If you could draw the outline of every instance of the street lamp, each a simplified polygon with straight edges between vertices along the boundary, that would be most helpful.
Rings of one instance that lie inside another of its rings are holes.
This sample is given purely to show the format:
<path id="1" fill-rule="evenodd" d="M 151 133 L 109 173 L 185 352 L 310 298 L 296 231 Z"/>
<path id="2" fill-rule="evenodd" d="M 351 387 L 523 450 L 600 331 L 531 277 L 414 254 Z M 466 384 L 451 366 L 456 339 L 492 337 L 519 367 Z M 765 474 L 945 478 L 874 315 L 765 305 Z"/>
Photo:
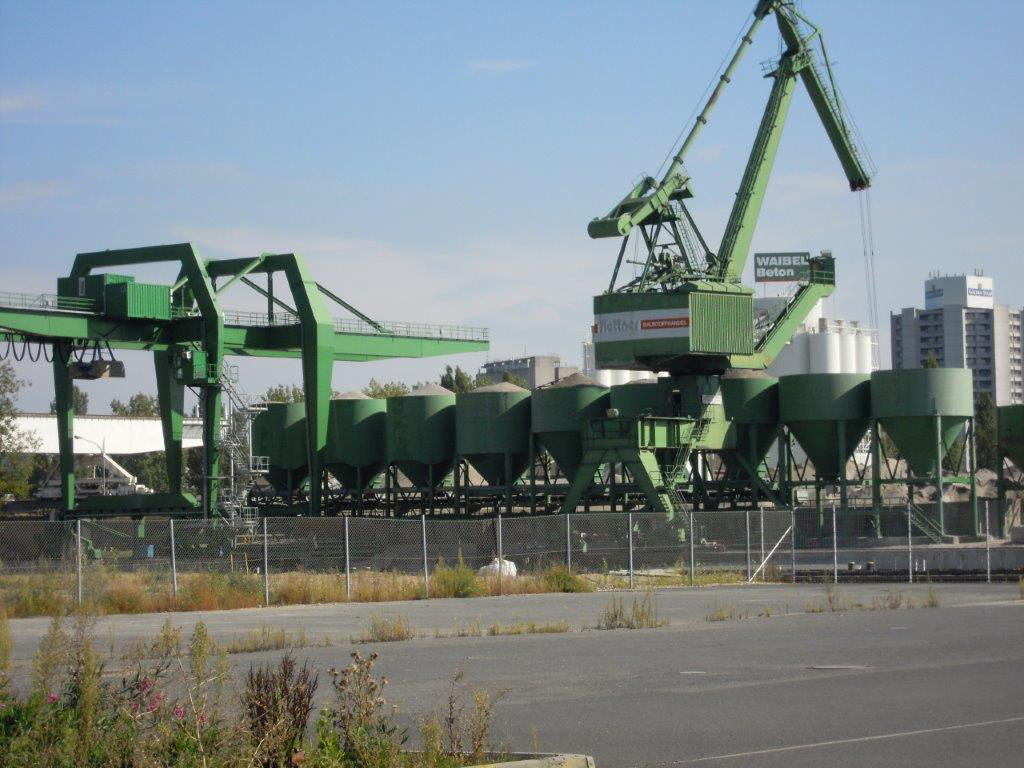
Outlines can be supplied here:
<path id="1" fill-rule="evenodd" d="M 102 468 L 101 485 L 101 494 L 106 496 L 106 477 L 107 471 L 106 464 L 105 437 L 103 440 L 102 444 L 96 442 L 88 438 L 78 435 L 73 435 L 74 439 L 83 441 L 91 444 L 99 449 L 101 453 L 101 464 Z"/>

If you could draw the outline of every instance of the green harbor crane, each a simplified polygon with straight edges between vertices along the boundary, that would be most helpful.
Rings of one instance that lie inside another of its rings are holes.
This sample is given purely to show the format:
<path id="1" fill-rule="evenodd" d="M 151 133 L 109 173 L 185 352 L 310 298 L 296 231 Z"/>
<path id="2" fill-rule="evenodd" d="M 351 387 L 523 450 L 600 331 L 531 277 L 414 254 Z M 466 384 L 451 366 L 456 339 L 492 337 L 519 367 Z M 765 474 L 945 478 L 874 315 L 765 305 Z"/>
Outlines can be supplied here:
<path id="1" fill-rule="evenodd" d="M 225 396 L 230 395 L 231 379 L 224 362 L 228 356 L 298 358 L 302 363 L 307 447 L 310 475 L 309 514 L 321 513 L 322 451 L 326 445 L 333 365 L 337 361 L 362 361 L 433 356 L 489 349 L 487 329 L 414 323 L 382 323 L 372 320 L 316 281 L 300 255 L 266 253 L 250 258 L 205 261 L 189 243 L 77 254 L 70 275 L 58 279 L 57 294 L 0 293 L 0 340 L 37 359 L 44 354 L 52 362 L 58 430 L 61 507 L 65 515 L 165 514 L 214 516 L 224 511 L 218 501 L 225 476 L 222 465 Z M 73 379 L 123 376 L 123 364 L 111 358 L 116 349 L 149 351 L 153 354 L 170 492 L 158 494 L 75 499 Z M 185 387 L 197 392 L 203 419 L 203 471 L 199 501 L 183 490 L 182 442 Z M 139 284 L 133 276 L 102 271 L 165 262 L 179 269 L 174 285 Z M 266 312 L 237 312 L 222 307 L 224 293 L 235 284 L 246 285 L 266 299 Z M 274 293 L 274 275 L 284 276 L 294 307 Z M 332 318 L 325 301 L 332 301 L 354 317 Z M 251 278 L 265 275 L 265 288 Z M 241 450 L 245 462 L 253 458 Z"/>
<path id="2" fill-rule="evenodd" d="M 594 343 L 597 368 L 664 371 L 665 410 L 640 419 L 615 416 L 591 422 L 584 431 L 585 462 L 568 494 L 563 509 L 574 509 L 600 465 L 615 462 L 626 467 L 654 507 L 675 515 L 682 502 L 675 490 L 678 477 L 687 471 L 688 458 L 695 449 L 715 451 L 730 447 L 730 425 L 723 411 L 719 380 L 736 369 L 762 370 L 778 355 L 818 301 L 832 293 L 835 282 L 834 261 L 828 252 L 810 260 L 809 274 L 778 317 L 764 327 L 754 327 L 753 289 L 740 283 L 797 80 L 802 82 L 825 129 L 853 192 L 869 188 L 872 178 L 863 152 L 859 151 L 835 81 L 822 30 L 808 19 L 792 0 L 762 0 L 707 100 L 661 179 L 645 175 L 610 212 L 589 222 L 588 233 L 592 238 L 620 238 L 618 254 L 607 291 L 594 298 Z M 772 87 L 719 248 L 712 252 L 685 203 L 694 195 L 685 159 L 762 24 L 773 15 L 781 35 L 782 55 L 764 68 Z M 635 242 L 637 275 L 631 279 L 620 280 L 631 239 Z"/>

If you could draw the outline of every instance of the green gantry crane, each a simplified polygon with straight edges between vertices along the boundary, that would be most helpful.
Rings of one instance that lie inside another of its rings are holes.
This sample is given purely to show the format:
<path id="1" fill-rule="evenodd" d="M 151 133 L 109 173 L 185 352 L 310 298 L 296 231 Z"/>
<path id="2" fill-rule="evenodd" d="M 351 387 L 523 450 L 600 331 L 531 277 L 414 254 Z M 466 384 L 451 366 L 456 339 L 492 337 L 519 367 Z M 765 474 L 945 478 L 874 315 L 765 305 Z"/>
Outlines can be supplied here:
<path id="1" fill-rule="evenodd" d="M 60 453 L 61 505 L 65 514 L 217 514 L 221 468 L 221 418 L 226 356 L 301 358 L 304 385 L 310 477 L 309 513 L 319 514 L 321 503 L 322 449 L 326 445 L 333 362 L 425 357 L 489 349 L 487 329 L 456 326 L 375 322 L 315 281 L 300 255 L 266 253 L 249 259 L 203 260 L 190 243 L 78 254 L 69 276 L 58 280 L 57 295 L 0 293 L 0 339 L 52 360 Z M 75 499 L 73 379 L 118 375 L 119 364 L 95 355 L 95 350 L 143 350 L 153 352 L 170 493 Z M 182 490 L 182 428 L 185 386 L 198 391 L 203 418 L 204 469 L 200 501 Z M 137 283 L 132 276 L 97 271 L 153 263 L 177 264 L 179 277 L 172 286 Z M 222 308 L 223 293 L 238 282 L 265 296 L 267 313 L 235 312 Z M 283 273 L 295 305 L 291 306 L 274 294 L 274 275 Z M 325 297 L 356 317 L 335 320 L 328 311 Z M 257 274 L 266 275 L 266 288 L 250 279 Z"/>
<path id="2" fill-rule="evenodd" d="M 678 511 L 677 473 L 685 471 L 691 449 L 721 450 L 729 434 L 719 391 L 719 377 L 732 369 L 764 369 L 783 348 L 817 302 L 834 291 L 834 261 L 829 253 L 810 260 L 810 278 L 801 285 L 780 316 L 758 333 L 754 323 L 753 290 L 740 282 L 797 79 L 802 81 L 841 163 L 852 191 L 869 188 L 872 174 L 857 147 L 837 88 L 821 29 L 800 12 L 793 0 L 761 0 L 753 11 L 753 18 L 704 106 L 660 180 L 646 175 L 607 215 L 591 220 L 587 231 L 592 238 L 621 238 L 618 255 L 607 291 L 594 298 L 594 340 L 596 363 L 599 368 L 638 369 L 669 373 L 667 398 L 670 414 L 661 418 L 590 423 L 584 431 L 585 463 L 565 500 L 565 511 L 575 507 L 600 464 L 617 461 L 627 467 L 654 507 L 672 514 Z M 765 75 L 773 83 L 718 252 L 711 251 L 685 204 L 694 194 L 684 161 L 758 30 L 769 15 L 776 19 L 783 47 L 780 59 L 765 66 Z M 636 278 L 618 284 L 631 238 L 638 254 Z M 664 460 L 667 449 L 679 452 L 674 461 Z"/>

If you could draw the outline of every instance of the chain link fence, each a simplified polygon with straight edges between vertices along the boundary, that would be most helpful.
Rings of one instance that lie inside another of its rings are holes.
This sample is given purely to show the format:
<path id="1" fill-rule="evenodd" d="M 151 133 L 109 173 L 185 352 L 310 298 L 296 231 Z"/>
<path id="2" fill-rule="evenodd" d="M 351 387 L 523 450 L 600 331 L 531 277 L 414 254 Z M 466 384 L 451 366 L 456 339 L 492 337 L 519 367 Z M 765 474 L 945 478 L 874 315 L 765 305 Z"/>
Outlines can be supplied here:
<path id="1" fill-rule="evenodd" d="M 182 582 L 200 574 L 225 579 L 245 589 L 250 604 L 268 604 L 287 587 L 288 574 L 304 573 L 344 578 L 342 599 L 350 599 L 353 574 L 390 574 L 423 579 L 422 597 L 429 595 L 429 576 L 439 568 L 461 565 L 475 571 L 487 566 L 502 574 L 514 564 L 517 574 L 537 574 L 557 565 L 578 573 L 614 575 L 634 583 L 634 576 L 671 577 L 678 583 L 729 581 L 794 581 L 861 578 L 908 580 L 932 577 L 991 578 L 991 573 L 1020 573 L 1024 564 L 1024 548 L 992 544 L 988 536 L 954 544 L 949 536 L 940 536 L 928 511 L 915 507 L 839 512 L 812 509 L 686 512 L 672 519 L 654 512 L 602 513 L 473 519 L 340 517 L 326 518 L 263 518 L 251 527 L 232 527 L 221 522 L 200 520 L 0 521 L 0 600 L 27 599 L 49 579 L 68 599 L 80 602 L 116 586 L 119 574 L 140 574 L 152 588 L 176 597 Z M 989 529 L 985 504 L 980 527 Z"/>

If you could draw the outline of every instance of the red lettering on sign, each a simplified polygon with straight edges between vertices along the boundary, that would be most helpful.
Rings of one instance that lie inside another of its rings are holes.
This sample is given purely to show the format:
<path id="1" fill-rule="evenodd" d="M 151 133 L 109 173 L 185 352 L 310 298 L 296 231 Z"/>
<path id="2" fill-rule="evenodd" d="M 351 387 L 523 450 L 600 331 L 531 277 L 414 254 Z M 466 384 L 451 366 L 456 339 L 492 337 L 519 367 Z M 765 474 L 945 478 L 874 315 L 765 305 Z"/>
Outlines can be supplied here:
<path id="1" fill-rule="evenodd" d="M 641 320 L 641 330 L 650 330 L 680 328 L 689 328 L 689 317 L 678 317 L 674 318 L 665 318 Z"/>

